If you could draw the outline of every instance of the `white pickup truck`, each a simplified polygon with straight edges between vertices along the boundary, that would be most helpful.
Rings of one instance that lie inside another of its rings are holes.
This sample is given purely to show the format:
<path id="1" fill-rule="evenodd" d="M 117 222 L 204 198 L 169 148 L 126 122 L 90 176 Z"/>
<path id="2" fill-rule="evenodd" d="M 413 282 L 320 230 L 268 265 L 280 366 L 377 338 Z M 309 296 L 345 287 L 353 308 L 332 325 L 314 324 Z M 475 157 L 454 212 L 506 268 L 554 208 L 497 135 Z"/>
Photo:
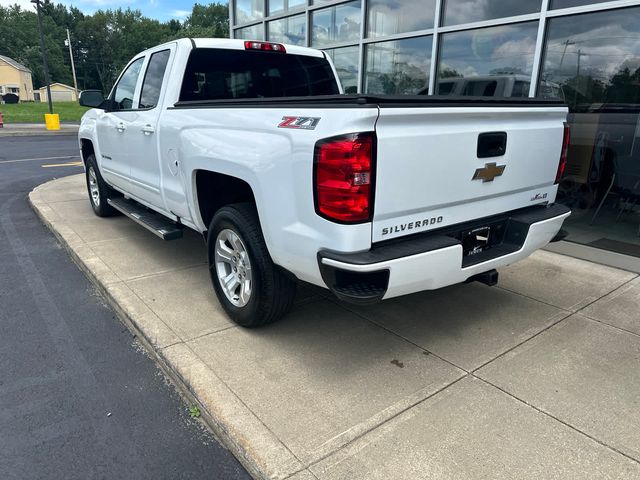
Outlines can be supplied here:
<path id="1" fill-rule="evenodd" d="M 251 327 L 274 321 L 290 309 L 298 280 L 325 287 L 344 301 L 367 303 L 472 280 L 495 285 L 498 267 L 520 260 L 556 238 L 570 210 L 554 202 L 568 143 L 567 108 L 557 101 L 529 99 L 417 96 L 407 97 L 344 95 L 329 56 L 318 50 L 264 42 L 221 39 L 182 39 L 146 50 L 130 60 L 106 100 L 99 91 L 83 91 L 79 103 L 92 107 L 82 118 L 79 139 L 91 204 L 98 217 L 122 212 L 166 240 L 180 237 L 185 226 L 203 234 L 207 242 L 210 271 L 215 292 L 229 316 L 240 325 Z"/>

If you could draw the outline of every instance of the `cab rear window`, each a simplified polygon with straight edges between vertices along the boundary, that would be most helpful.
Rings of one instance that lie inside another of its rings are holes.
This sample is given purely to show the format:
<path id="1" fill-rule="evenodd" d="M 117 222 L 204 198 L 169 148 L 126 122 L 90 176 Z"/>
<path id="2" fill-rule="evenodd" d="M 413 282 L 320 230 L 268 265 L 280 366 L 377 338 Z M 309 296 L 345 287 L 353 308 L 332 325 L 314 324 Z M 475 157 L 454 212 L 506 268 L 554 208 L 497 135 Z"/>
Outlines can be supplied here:
<path id="1" fill-rule="evenodd" d="M 196 49 L 191 52 L 187 65 L 180 95 L 180 101 L 226 100 L 231 99 L 326 95 L 339 94 L 339 88 L 332 70 L 327 60 L 323 57 L 313 57 L 272 52 L 217 49 Z"/>

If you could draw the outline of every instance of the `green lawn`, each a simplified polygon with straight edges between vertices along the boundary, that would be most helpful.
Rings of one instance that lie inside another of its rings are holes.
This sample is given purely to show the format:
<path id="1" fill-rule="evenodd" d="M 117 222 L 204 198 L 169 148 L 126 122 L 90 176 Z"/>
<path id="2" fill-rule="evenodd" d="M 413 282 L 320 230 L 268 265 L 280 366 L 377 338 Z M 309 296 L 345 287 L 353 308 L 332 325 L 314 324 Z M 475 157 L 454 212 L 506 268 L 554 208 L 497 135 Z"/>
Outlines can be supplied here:
<path id="1" fill-rule="evenodd" d="M 48 112 L 48 106 L 47 102 L 33 103 L 35 102 L 23 102 L 16 104 L 0 104 L 0 110 L 3 114 L 5 123 L 44 123 L 44 114 Z M 59 114 L 61 122 L 79 122 L 87 108 L 81 106 L 76 102 L 53 102 L 53 112 Z"/>

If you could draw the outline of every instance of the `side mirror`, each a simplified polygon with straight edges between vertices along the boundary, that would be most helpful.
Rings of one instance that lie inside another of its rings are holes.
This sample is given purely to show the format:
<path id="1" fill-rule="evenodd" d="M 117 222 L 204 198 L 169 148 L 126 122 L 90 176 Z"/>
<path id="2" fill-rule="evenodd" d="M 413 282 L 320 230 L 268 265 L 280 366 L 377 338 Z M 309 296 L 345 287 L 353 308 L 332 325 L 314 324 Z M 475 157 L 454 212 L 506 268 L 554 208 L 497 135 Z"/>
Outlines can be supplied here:
<path id="1" fill-rule="evenodd" d="M 103 93 L 99 90 L 85 90 L 80 93 L 79 100 L 79 104 L 82 106 L 94 108 L 104 108 L 103 104 L 105 100 Z"/>

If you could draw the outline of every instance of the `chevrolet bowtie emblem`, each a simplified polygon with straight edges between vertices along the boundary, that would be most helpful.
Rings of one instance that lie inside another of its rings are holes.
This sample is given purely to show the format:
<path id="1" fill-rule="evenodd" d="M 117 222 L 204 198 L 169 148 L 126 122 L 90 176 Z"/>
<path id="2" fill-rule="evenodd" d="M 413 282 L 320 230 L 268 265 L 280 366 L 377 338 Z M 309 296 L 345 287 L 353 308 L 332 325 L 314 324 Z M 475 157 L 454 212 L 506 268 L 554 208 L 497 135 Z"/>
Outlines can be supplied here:
<path id="1" fill-rule="evenodd" d="M 494 180 L 494 178 L 502 175 L 507 165 L 501 165 L 499 166 L 495 163 L 488 163 L 482 168 L 477 168 L 473 176 L 472 180 L 482 180 L 484 183 L 489 182 Z"/>

